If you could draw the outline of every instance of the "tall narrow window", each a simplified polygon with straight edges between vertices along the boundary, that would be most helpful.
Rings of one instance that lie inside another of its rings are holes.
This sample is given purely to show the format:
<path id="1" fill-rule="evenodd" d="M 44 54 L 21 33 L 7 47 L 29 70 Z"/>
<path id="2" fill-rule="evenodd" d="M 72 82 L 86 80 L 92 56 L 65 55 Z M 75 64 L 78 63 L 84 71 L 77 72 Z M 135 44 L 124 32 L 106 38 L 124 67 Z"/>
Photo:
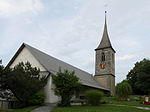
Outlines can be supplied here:
<path id="1" fill-rule="evenodd" d="M 104 52 L 102 52 L 101 57 L 101 61 L 104 62 L 105 60 L 105 56 Z"/>
<path id="2" fill-rule="evenodd" d="M 114 64 L 114 54 L 112 54 L 112 61 Z"/>

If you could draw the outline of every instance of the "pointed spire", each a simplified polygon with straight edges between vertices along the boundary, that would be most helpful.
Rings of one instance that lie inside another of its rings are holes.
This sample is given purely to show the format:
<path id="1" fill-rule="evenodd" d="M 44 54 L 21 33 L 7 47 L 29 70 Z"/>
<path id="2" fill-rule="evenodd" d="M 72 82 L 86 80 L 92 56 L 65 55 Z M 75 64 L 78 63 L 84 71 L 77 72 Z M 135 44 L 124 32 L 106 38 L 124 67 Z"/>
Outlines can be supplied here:
<path id="1" fill-rule="evenodd" d="M 105 11 L 105 25 L 107 25 L 106 20 L 107 19 L 106 16 L 107 11 Z"/>
<path id="2" fill-rule="evenodd" d="M 113 49 L 109 38 L 107 28 L 106 15 L 107 12 L 105 10 L 105 21 L 103 35 L 101 41 L 99 45 L 95 50 L 97 50 L 107 48 L 112 48 Z"/>

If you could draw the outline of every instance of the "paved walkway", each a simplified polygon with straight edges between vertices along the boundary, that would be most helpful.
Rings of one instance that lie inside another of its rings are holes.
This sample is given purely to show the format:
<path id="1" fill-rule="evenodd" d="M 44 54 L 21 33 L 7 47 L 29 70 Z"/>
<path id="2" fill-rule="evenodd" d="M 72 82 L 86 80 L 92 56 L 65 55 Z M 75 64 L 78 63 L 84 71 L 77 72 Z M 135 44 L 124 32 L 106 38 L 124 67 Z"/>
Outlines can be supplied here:
<path id="1" fill-rule="evenodd" d="M 148 107 L 143 107 L 133 106 L 131 106 L 139 109 L 150 110 L 150 108 Z"/>
<path id="2" fill-rule="evenodd" d="M 150 110 L 150 107 L 143 107 L 135 106 L 123 105 L 116 104 L 112 104 L 112 105 L 121 106 L 125 106 L 132 107 L 145 110 Z"/>
<path id="3" fill-rule="evenodd" d="M 55 104 L 46 104 L 45 106 L 41 106 L 31 111 L 32 112 L 49 112 L 53 110 L 53 108 L 57 105 Z"/>

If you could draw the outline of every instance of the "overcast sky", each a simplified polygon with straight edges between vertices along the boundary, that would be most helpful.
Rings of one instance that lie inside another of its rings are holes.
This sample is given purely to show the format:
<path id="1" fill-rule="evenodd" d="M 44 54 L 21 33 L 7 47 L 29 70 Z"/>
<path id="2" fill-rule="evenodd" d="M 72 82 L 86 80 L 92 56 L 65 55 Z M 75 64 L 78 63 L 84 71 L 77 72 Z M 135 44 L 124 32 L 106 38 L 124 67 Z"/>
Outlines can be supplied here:
<path id="1" fill-rule="evenodd" d="M 10 60 L 21 45 L 24 42 L 48 54 L 68 63 L 88 72 L 94 75 L 95 69 L 95 53 L 94 49 L 97 47 L 100 42 L 102 36 L 104 23 L 104 12 L 107 8 L 107 21 L 109 36 L 114 49 L 116 50 L 116 84 L 126 78 L 126 76 L 130 69 L 134 66 L 135 62 L 142 60 L 144 58 L 149 58 L 150 54 L 150 0 L 0 0 L 0 56 L 3 60 L 3 64 L 6 65 Z"/>

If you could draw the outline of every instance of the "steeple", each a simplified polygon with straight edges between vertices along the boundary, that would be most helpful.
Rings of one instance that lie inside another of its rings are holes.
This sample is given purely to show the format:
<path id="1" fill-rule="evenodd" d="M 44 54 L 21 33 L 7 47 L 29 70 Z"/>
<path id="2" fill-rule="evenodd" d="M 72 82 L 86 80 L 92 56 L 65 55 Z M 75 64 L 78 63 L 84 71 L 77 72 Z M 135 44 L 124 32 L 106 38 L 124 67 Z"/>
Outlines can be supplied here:
<path id="1" fill-rule="evenodd" d="M 95 50 L 96 51 L 95 54 L 96 54 L 95 59 L 95 73 L 94 77 L 99 84 L 105 88 L 109 89 L 110 91 L 110 93 L 113 97 L 115 93 L 115 51 L 112 47 L 108 34 L 107 28 L 106 17 L 106 10 L 105 12 L 105 21 L 103 35 L 101 41 L 99 45 Z"/>
<path id="2" fill-rule="evenodd" d="M 101 41 L 99 45 L 95 50 L 95 51 L 101 49 L 108 48 L 112 48 L 113 51 L 115 52 L 115 51 L 112 47 L 109 37 L 107 29 L 106 15 L 107 12 L 105 10 L 105 21 L 103 35 Z"/>

